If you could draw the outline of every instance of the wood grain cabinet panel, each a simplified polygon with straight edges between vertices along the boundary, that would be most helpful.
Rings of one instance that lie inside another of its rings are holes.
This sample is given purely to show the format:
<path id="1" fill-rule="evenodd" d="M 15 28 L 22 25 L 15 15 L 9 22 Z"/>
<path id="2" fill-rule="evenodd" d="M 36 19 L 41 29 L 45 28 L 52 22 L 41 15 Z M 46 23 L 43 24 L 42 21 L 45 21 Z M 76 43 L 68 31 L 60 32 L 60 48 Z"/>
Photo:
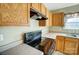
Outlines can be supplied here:
<path id="1" fill-rule="evenodd" d="M 62 12 L 60 13 L 53 13 L 52 16 L 52 26 L 63 26 L 64 24 L 64 13 Z"/>
<path id="2" fill-rule="evenodd" d="M 31 3 L 30 6 L 31 4 L 31 8 L 35 9 L 40 12 L 40 9 L 41 3 Z"/>
<path id="3" fill-rule="evenodd" d="M 44 4 L 40 4 L 40 12 L 47 17 L 50 17 L 48 16 L 49 14 L 49 13 L 47 9 Z M 39 26 L 44 26 L 48 25 L 48 20 L 49 19 L 45 20 L 41 19 L 43 20 L 39 20 Z"/>
<path id="4" fill-rule="evenodd" d="M 69 54 L 77 54 L 78 44 L 78 39 L 68 38 L 66 38 L 65 41 L 64 49 L 64 53 Z"/>
<path id="5" fill-rule="evenodd" d="M 49 12 L 49 26 L 52 26 L 52 12 Z"/>
<path id="6" fill-rule="evenodd" d="M 64 36 L 57 36 L 56 39 L 56 50 L 59 50 L 57 51 L 63 52 L 64 48 Z"/>
<path id="7" fill-rule="evenodd" d="M 50 20 L 50 16 L 48 15 L 50 15 L 48 9 L 46 7 L 46 16 L 48 19 L 46 21 L 46 26 L 50 26 L 50 22 L 49 24 Z"/>
<path id="8" fill-rule="evenodd" d="M 30 13 L 29 9 L 28 8 L 28 4 L 19 4 L 15 3 L 17 4 L 13 3 L 9 4 L 10 3 L 3 3 L 5 4 L 0 4 L 0 16 L 1 14 L 0 19 L 1 19 L 0 22 L 1 22 L 0 25 L 5 26 L 9 25 L 7 26 L 13 25 L 11 26 L 18 25 L 27 25 L 28 21 L 28 13 Z"/>
<path id="9" fill-rule="evenodd" d="M 75 38 L 67 37 L 61 36 L 57 36 L 56 39 L 56 50 L 57 50 L 66 54 L 73 55 L 79 55 L 79 39 Z"/>
<path id="10" fill-rule="evenodd" d="M 39 26 L 45 26 L 46 24 L 46 20 L 39 20 Z"/>
<path id="11" fill-rule="evenodd" d="M 41 4 L 40 9 L 41 7 L 41 13 L 44 15 L 46 15 L 46 8 L 44 4 Z"/>
<path id="12" fill-rule="evenodd" d="M 46 15 L 45 6 L 43 4 L 39 3 L 31 3 L 31 8 L 32 8 L 38 11 L 44 15 Z M 39 20 L 39 26 L 45 26 L 46 24 L 46 20 Z"/>

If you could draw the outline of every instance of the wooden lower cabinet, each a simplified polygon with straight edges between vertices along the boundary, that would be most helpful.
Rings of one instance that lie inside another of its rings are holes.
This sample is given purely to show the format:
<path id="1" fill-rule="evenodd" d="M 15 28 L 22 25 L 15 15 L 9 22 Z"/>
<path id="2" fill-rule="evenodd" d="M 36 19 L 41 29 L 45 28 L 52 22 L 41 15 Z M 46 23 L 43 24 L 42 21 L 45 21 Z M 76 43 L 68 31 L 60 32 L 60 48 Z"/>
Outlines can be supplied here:
<path id="1" fill-rule="evenodd" d="M 79 39 L 76 38 L 66 37 L 63 38 L 63 36 L 57 36 L 56 39 L 56 50 L 57 50 L 64 53 L 65 54 L 74 55 L 78 55 L 79 53 Z"/>
<path id="2" fill-rule="evenodd" d="M 63 48 L 64 42 L 64 36 L 57 36 L 56 40 L 57 38 L 56 43 L 56 50 L 61 51 L 59 52 L 63 52 Z"/>
<path id="3" fill-rule="evenodd" d="M 78 44 L 78 39 L 69 38 L 65 38 L 64 49 L 64 53 L 69 54 L 77 54 Z"/>

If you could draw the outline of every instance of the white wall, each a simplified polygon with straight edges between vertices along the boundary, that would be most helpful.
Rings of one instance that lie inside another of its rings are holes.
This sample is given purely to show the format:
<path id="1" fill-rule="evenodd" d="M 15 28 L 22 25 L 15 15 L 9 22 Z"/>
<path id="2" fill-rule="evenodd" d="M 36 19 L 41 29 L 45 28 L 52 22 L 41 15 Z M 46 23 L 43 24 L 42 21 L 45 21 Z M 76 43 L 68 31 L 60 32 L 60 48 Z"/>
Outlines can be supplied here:
<path id="1" fill-rule="evenodd" d="M 71 6 L 59 9 L 55 10 L 52 10 L 52 12 L 59 12 L 70 13 L 79 12 L 79 4 L 77 5 Z"/>
<path id="2" fill-rule="evenodd" d="M 38 21 L 36 20 L 31 19 L 29 25 L 30 26 L 6 26 L 0 27 L 0 34 L 4 35 L 3 36 L 3 40 L 1 41 L 0 42 L 0 52 L 2 52 L 5 48 L 6 51 L 6 48 L 11 48 L 11 46 L 8 46 L 12 44 L 10 43 L 17 41 L 18 40 L 22 40 L 23 36 L 22 37 L 23 33 L 25 33 L 30 31 L 41 30 L 42 30 L 43 35 L 44 34 L 48 32 L 48 28 L 46 27 L 39 27 L 38 25 Z M 18 45 L 17 44 L 17 43 L 14 45 L 13 43 L 13 46 Z M 5 47 L 3 46 L 7 46 Z M 4 47 L 4 49 L 2 48 Z M 20 43 L 21 43 L 21 42 L 20 41 Z"/>

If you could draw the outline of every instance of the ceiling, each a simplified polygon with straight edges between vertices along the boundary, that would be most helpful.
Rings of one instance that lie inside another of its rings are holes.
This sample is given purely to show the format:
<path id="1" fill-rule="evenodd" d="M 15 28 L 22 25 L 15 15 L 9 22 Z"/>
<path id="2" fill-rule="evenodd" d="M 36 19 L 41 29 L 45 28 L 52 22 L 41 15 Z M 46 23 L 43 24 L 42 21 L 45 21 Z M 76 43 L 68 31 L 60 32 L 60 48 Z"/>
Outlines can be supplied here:
<path id="1" fill-rule="evenodd" d="M 59 9 L 63 8 L 75 5 L 79 4 L 77 3 L 44 3 L 44 5 L 49 9 L 47 10 L 51 10 L 49 11 Z"/>

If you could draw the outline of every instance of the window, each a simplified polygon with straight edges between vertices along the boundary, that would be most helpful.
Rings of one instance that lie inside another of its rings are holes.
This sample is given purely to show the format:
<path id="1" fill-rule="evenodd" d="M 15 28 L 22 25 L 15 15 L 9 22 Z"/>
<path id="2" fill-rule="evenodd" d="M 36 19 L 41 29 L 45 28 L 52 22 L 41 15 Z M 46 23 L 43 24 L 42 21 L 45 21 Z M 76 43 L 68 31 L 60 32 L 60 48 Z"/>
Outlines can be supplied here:
<path id="1" fill-rule="evenodd" d="M 65 27 L 63 28 L 68 29 L 79 29 L 79 15 L 75 14 L 76 15 L 66 15 L 65 18 Z"/>

